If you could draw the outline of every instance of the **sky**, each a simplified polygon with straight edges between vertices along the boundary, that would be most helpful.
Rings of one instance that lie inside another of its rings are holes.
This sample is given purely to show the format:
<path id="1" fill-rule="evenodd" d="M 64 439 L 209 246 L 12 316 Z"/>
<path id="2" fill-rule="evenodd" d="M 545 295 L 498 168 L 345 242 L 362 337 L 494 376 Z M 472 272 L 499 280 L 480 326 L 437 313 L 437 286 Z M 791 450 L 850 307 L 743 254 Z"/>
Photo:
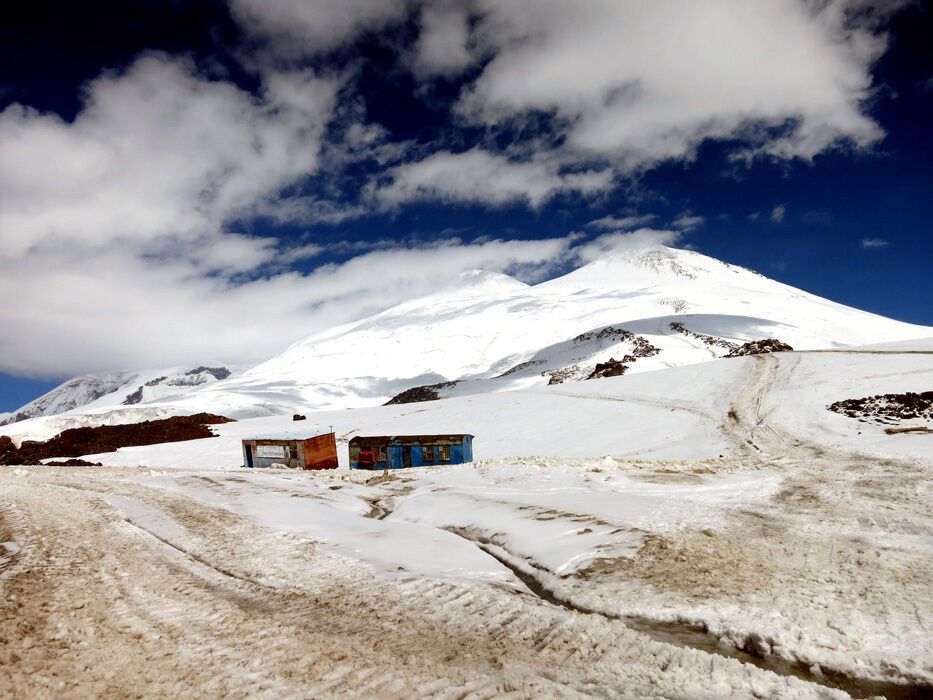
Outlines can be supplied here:
<path id="1" fill-rule="evenodd" d="M 673 242 L 848 305 L 914 323 L 933 325 L 933 47 L 933 13 L 928 4 L 898 0 L 704 0 L 700 2 L 601 0 L 127 0 L 80 3 L 10 0 L 0 23 L 0 367 L 0 411 L 11 410 L 76 373 L 218 361 L 249 366 L 316 331 L 355 320 L 446 284 L 462 270 L 484 267 L 536 283 L 583 264 L 581 251 L 589 241 L 621 231 Z"/>

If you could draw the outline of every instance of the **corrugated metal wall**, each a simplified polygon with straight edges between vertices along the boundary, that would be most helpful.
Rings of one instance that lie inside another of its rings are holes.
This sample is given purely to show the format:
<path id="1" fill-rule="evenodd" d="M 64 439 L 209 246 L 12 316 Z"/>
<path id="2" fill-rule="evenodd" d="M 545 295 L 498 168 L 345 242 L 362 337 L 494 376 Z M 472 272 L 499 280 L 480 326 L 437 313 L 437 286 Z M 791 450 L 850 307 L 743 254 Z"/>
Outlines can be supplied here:
<path id="1" fill-rule="evenodd" d="M 331 433 L 300 440 L 255 439 L 243 441 L 244 467 L 265 468 L 283 464 L 289 467 L 299 469 L 336 469 L 338 465 L 335 434 Z"/>
<path id="2" fill-rule="evenodd" d="M 382 437 L 371 438 L 375 441 L 380 441 L 382 445 L 363 443 L 368 438 L 354 439 L 349 447 L 350 465 L 352 469 L 368 468 L 360 465 L 359 454 L 362 449 L 372 450 L 375 454 L 374 470 L 454 464 L 460 464 L 472 461 L 472 436 L 463 436 L 456 439 L 446 435 L 432 436 L 431 435 L 394 439 Z M 427 444 L 432 438 L 436 438 L 440 444 Z"/>

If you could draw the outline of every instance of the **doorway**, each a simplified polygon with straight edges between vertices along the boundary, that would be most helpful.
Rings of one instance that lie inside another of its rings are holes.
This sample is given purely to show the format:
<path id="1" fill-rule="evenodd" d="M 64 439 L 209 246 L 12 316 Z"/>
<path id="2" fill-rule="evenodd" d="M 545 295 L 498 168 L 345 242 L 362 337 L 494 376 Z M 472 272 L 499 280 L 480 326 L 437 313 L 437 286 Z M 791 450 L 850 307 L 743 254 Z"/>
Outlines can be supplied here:
<path id="1" fill-rule="evenodd" d="M 410 468 L 412 465 L 412 450 L 411 446 L 402 446 L 402 468 Z"/>

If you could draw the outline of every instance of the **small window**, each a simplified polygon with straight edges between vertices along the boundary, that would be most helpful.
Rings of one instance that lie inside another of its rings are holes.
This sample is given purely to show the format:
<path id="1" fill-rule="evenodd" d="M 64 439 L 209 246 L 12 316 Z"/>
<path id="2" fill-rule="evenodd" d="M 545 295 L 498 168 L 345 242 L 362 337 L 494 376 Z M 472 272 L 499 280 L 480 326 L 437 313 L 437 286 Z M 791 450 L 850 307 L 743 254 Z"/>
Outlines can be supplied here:
<path id="1" fill-rule="evenodd" d="M 422 445 L 422 459 L 424 463 L 431 463 L 435 461 L 434 452 L 434 445 Z"/>
<path id="2" fill-rule="evenodd" d="M 440 462 L 450 462 L 450 446 L 444 445 L 439 447 L 440 453 Z"/>

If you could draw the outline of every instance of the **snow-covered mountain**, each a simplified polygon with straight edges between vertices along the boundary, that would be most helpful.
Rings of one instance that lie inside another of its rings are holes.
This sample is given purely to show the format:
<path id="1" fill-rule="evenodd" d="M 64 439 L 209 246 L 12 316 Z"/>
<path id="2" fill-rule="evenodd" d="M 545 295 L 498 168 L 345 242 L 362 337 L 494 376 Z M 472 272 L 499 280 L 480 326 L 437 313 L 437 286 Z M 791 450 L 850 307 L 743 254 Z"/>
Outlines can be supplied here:
<path id="1" fill-rule="evenodd" d="M 0 426 L 33 418 L 56 415 L 77 410 L 88 411 L 137 405 L 160 399 L 171 399 L 182 395 L 198 387 L 230 377 L 232 373 L 229 368 L 218 362 L 209 365 L 174 367 L 165 369 L 133 371 L 122 370 L 82 375 L 69 380 L 29 403 L 10 413 L 0 415 Z"/>
<path id="2" fill-rule="evenodd" d="M 437 385 L 438 396 L 512 390 L 597 376 L 596 365 L 610 363 L 617 372 L 635 373 L 717 359 L 752 339 L 775 338 L 797 349 L 830 348 L 933 336 L 933 328 L 911 325 L 847 307 L 766 278 L 754 272 L 691 251 L 658 247 L 613 252 L 562 277 L 531 286 L 504 275 L 476 270 L 462 275 L 436 294 L 412 300 L 365 319 L 312 335 L 268 360 L 236 376 L 165 395 L 144 385 L 139 404 L 90 402 L 44 427 L 61 429 L 68 420 L 103 422 L 138 420 L 170 414 L 209 411 L 237 418 L 381 404 L 413 386 Z M 124 385 L 117 393 L 129 395 L 140 387 Z M 36 424 L 16 427 L 34 432 Z"/>

